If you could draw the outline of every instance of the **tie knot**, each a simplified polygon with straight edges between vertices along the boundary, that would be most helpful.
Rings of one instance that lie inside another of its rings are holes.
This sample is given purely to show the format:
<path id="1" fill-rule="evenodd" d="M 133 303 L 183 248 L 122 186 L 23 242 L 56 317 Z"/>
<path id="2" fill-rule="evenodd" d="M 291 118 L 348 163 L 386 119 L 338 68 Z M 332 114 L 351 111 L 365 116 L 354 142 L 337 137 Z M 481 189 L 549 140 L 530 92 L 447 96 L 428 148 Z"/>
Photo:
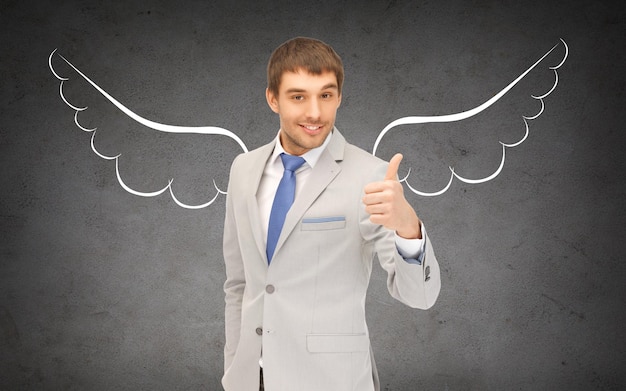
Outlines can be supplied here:
<path id="1" fill-rule="evenodd" d="M 293 172 L 299 168 L 305 161 L 305 159 L 299 156 L 295 156 L 286 154 L 282 152 L 280 156 L 285 170 L 291 171 Z"/>

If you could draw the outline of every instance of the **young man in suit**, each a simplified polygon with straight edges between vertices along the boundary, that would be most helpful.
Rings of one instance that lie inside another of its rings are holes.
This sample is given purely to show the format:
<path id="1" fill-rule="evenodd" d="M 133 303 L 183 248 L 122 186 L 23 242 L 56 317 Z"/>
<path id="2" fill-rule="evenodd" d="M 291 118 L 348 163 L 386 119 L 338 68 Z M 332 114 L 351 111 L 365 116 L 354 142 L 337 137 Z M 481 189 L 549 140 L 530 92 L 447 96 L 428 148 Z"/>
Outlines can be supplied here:
<path id="1" fill-rule="evenodd" d="M 402 155 L 396 155 L 389 164 L 348 143 L 335 127 L 335 116 L 341 102 L 343 71 L 341 59 L 330 46 L 320 41 L 307 38 L 295 38 L 284 43 L 273 52 L 268 65 L 267 103 L 279 117 L 280 131 L 271 143 L 236 158 L 231 168 L 224 229 L 224 254 L 227 278 L 224 285 L 226 334 L 224 388 L 228 391 L 252 391 L 264 386 L 267 391 L 378 390 L 379 385 L 365 318 L 365 297 L 375 254 L 388 276 L 388 290 L 393 297 L 414 308 L 427 309 L 434 304 L 440 289 L 439 267 L 423 224 L 403 195 L 402 185 L 397 181 L 397 171 Z"/>

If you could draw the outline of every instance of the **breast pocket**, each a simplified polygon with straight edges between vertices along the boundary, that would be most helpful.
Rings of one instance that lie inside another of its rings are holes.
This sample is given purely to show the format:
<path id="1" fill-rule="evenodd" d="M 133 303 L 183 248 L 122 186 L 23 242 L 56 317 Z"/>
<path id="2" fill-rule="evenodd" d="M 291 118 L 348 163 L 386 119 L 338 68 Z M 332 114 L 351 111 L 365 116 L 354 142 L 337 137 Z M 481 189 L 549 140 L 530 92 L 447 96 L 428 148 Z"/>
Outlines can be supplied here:
<path id="1" fill-rule="evenodd" d="M 329 230 L 344 229 L 346 225 L 346 220 L 345 216 L 329 216 L 331 217 L 308 218 L 304 218 L 301 223 L 301 231 L 314 231 Z"/>

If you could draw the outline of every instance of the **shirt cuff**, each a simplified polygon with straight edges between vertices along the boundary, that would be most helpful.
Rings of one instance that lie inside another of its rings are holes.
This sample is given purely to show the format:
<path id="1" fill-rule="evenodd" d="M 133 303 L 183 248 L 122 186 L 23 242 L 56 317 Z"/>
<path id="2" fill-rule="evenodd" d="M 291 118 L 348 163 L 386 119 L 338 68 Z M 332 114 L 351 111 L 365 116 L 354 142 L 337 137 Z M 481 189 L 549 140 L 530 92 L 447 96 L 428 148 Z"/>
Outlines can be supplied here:
<path id="1" fill-rule="evenodd" d="M 395 234 L 395 241 L 398 252 L 403 258 L 406 262 L 414 264 L 421 265 L 424 256 L 425 250 L 425 239 L 409 239 L 403 238 Z M 424 232 L 424 228 L 425 227 L 421 226 L 422 232 Z"/>

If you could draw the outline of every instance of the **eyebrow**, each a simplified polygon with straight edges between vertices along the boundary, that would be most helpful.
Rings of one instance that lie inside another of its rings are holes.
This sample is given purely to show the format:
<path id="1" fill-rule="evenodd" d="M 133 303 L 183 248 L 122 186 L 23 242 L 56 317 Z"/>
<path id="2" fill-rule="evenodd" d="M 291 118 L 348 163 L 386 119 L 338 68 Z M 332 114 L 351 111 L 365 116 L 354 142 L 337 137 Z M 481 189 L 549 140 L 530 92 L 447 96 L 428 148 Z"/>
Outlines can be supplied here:
<path id="1" fill-rule="evenodd" d="M 336 83 L 329 83 L 321 88 L 321 90 L 336 89 L 338 90 L 338 87 Z M 291 88 L 287 90 L 286 93 L 300 93 L 307 92 L 307 90 L 299 88 Z"/>

